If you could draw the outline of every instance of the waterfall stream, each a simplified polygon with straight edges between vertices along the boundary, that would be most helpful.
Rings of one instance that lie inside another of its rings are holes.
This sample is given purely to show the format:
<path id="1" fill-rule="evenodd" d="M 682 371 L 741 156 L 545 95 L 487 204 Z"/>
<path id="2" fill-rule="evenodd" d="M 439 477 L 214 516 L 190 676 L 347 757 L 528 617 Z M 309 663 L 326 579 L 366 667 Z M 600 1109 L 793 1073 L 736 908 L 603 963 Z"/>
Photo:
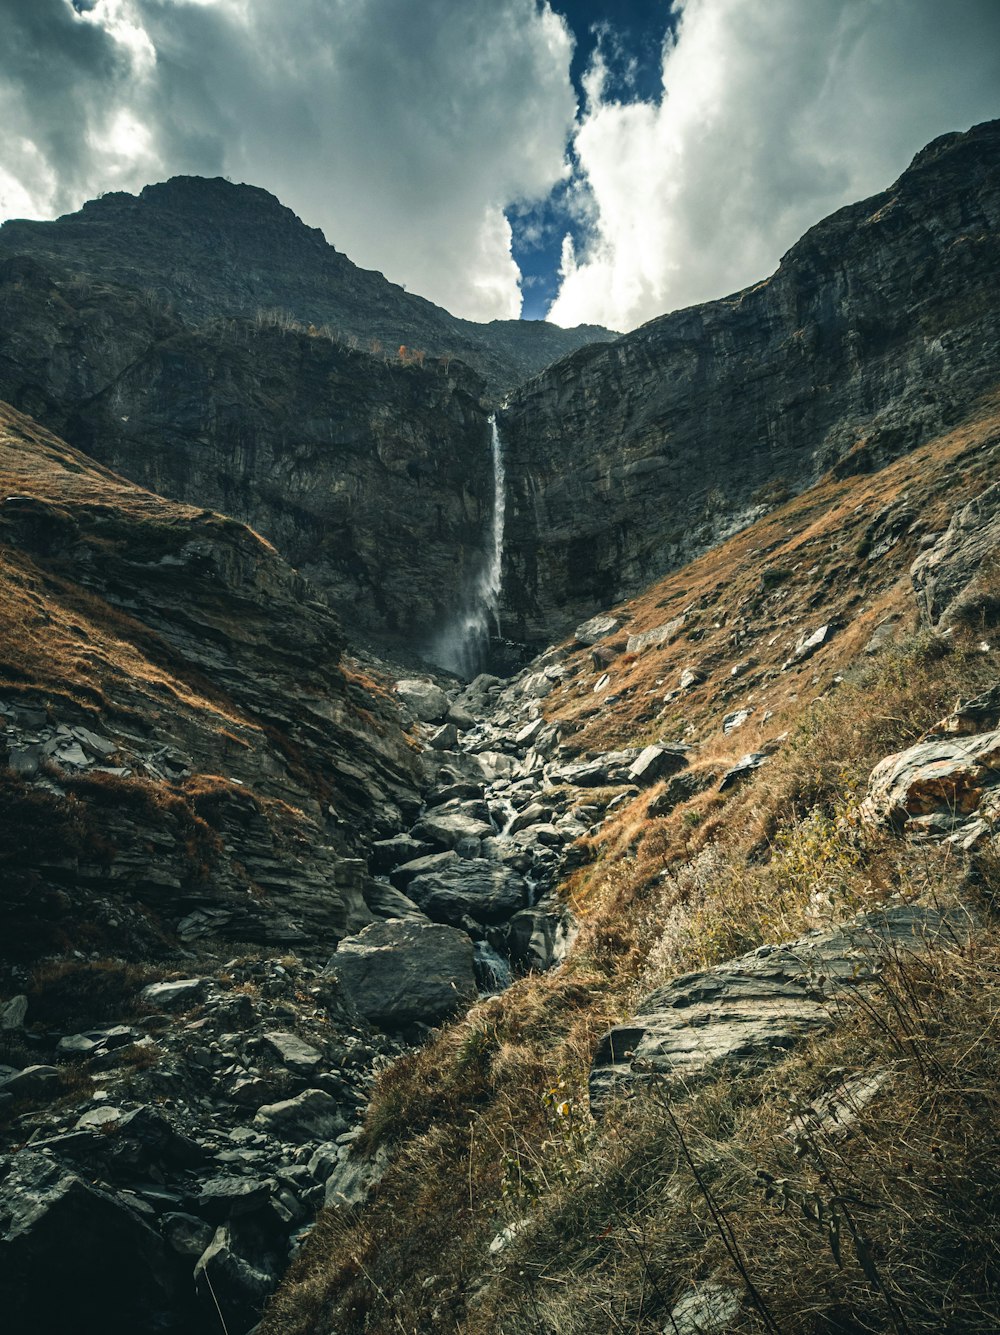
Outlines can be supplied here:
<path id="1" fill-rule="evenodd" d="M 488 542 L 484 560 L 470 584 L 458 612 L 433 643 L 428 653 L 430 660 L 469 680 L 482 670 L 487 658 L 492 633 L 499 630 L 499 600 L 501 590 L 505 511 L 505 473 L 501 440 L 495 414 L 490 419 L 493 484 L 493 499 Z"/>

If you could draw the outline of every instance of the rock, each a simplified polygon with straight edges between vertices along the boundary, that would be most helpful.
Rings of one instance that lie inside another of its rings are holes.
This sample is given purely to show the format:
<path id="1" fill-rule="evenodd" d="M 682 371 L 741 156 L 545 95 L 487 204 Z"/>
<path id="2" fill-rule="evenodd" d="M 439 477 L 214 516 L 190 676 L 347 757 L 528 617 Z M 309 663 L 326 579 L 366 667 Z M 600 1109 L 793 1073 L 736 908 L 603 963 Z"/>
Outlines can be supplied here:
<path id="1" fill-rule="evenodd" d="M 526 748 L 532 745 L 546 726 L 544 718 L 540 717 L 523 726 L 514 736 L 514 745 L 520 748 Z"/>
<path id="2" fill-rule="evenodd" d="M 143 988 L 140 994 L 142 1000 L 148 1004 L 160 1009 L 168 1009 L 193 1006 L 203 999 L 209 981 L 204 978 L 188 978 L 154 983 Z"/>
<path id="3" fill-rule="evenodd" d="M 347 1124 L 336 1100 L 327 1092 L 317 1089 L 309 1089 L 293 1098 L 260 1107 L 254 1119 L 254 1127 L 279 1139 L 297 1143 L 313 1140 L 329 1139 L 347 1129 Z M 380 924 L 376 924 L 365 931 L 375 930 Z"/>
<path id="4" fill-rule="evenodd" d="M 626 652 L 638 654 L 649 648 L 660 647 L 673 641 L 680 633 L 686 623 L 686 617 L 682 615 L 668 622 L 643 632 L 630 635 L 627 641 Z"/>
<path id="5" fill-rule="evenodd" d="M 755 771 L 770 760 L 771 756 L 766 752 L 755 752 L 746 754 L 739 759 L 735 765 L 725 772 L 719 782 L 718 791 L 725 791 L 751 777 Z"/>
<path id="6" fill-rule="evenodd" d="M 681 690 L 686 691 L 692 689 L 697 685 L 706 680 L 705 674 L 697 668 L 689 667 L 682 670 L 679 680 L 679 686 Z"/>
<path id="7" fill-rule="evenodd" d="M 591 618 L 576 627 L 574 636 L 577 641 L 586 646 L 590 646 L 618 630 L 621 624 L 619 620 L 607 614 L 602 614 Z"/>
<path id="8" fill-rule="evenodd" d="M 196 1264 L 194 1271 L 195 1286 L 207 1306 L 217 1305 L 227 1331 L 245 1331 L 255 1324 L 265 1300 L 275 1286 L 275 1277 L 240 1256 L 235 1249 L 231 1228 L 222 1224 L 216 1231 L 211 1242 Z"/>
<path id="9" fill-rule="evenodd" d="M 385 1147 L 380 1147 L 372 1157 L 354 1154 L 348 1146 L 344 1146 L 345 1152 L 326 1179 L 324 1189 L 324 1204 L 326 1208 L 349 1207 L 364 1204 L 384 1175 L 389 1163 L 389 1153 Z"/>
<path id="10" fill-rule="evenodd" d="M 11 1031 L 23 1028 L 28 1009 L 28 997 L 22 994 L 13 997 L 0 1008 L 0 1031 Z"/>
<path id="11" fill-rule="evenodd" d="M 464 840 L 480 840 L 493 834 L 493 828 L 488 822 L 459 811 L 448 812 L 435 810 L 424 815 L 411 832 L 416 837 L 444 849 L 453 849 Z"/>
<path id="12" fill-rule="evenodd" d="M 725 1335 L 729 1331 L 743 1304 L 742 1295 L 731 1287 L 713 1282 L 707 1282 L 698 1285 L 691 1294 L 686 1294 L 672 1307 L 668 1329 L 672 1335 Z"/>
<path id="13" fill-rule="evenodd" d="M 97 1041 L 83 1034 L 75 1034 L 61 1037 L 56 1047 L 57 1056 L 86 1056 L 96 1051 L 100 1045 Z"/>
<path id="14" fill-rule="evenodd" d="M 754 712 L 753 707 L 748 707 L 732 712 L 724 716 L 723 723 L 723 733 L 727 735 L 741 728 L 748 720 Z"/>
<path id="15" fill-rule="evenodd" d="M 197 1198 L 197 1206 L 209 1220 L 221 1221 L 254 1212 L 267 1203 L 271 1196 L 272 1184 L 250 1178 L 226 1176 L 207 1179 L 203 1184 Z"/>
<path id="16" fill-rule="evenodd" d="M 417 876 L 436 871 L 457 861 L 459 856 L 453 849 L 442 852 L 430 854 L 413 860 L 395 868 L 390 873 L 390 880 L 394 886 L 405 892 L 411 880 Z"/>
<path id="17" fill-rule="evenodd" d="M 655 743 L 645 748 L 629 768 L 628 777 L 630 782 L 647 787 L 663 778 L 675 773 L 687 765 L 687 758 L 685 752 L 676 748 L 669 748 Z"/>
<path id="18" fill-rule="evenodd" d="M 442 724 L 430 737 L 427 743 L 432 749 L 444 751 L 452 751 L 458 747 L 458 728 L 454 722 Z"/>
<path id="19" fill-rule="evenodd" d="M 36 1335 L 43 1331 L 98 1331 L 113 1335 L 135 1335 L 136 1331 L 170 1328 L 198 1328 L 192 1311 L 188 1308 L 171 1253 L 140 1213 L 111 1192 L 92 1185 L 48 1155 L 26 1150 L 17 1155 L 0 1187 L 0 1307 L 5 1335 Z M 53 1273 L 53 1258 L 58 1258 L 58 1274 Z M 113 1291 L 109 1290 L 109 1274 L 113 1274 Z"/>
<path id="20" fill-rule="evenodd" d="M 397 682 L 395 690 L 409 711 L 421 722 L 437 722 L 444 718 L 450 707 L 449 699 L 443 690 L 431 681 L 420 679 L 406 679 Z"/>
<path id="21" fill-rule="evenodd" d="M 285 1032 L 266 1032 L 262 1039 L 264 1047 L 274 1054 L 283 1065 L 295 1073 L 307 1076 L 316 1073 L 325 1060 L 323 1053 L 293 1033 Z"/>
<path id="22" fill-rule="evenodd" d="M 803 633 L 789 657 L 782 666 L 782 671 L 801 663 L 812 657 L 822 646 L 829 642 L 835 632 L 835 626 L 827 623 L 811 633 Z"/>
<path id="23" fill-rule="evenodd" d="M 213 1227 L 200 1218 L 181 1212 L 168 1212 L 161 1217 L 160 1226 L 162 1235 L 173 1250 L 181 1256 L 196 1259 L 204 1252 L 211 1242 L 214 1235 Z"/>
<path id="24" fill-rule="evenodd" d="M 0 1094 L 5 1094 L 20 1098 L 36 1098 L 46 1093 L 54 1094 L 59 1085 L 59 1073 L 56 1067 L 42 1064 L 35 1064 L 27 1067 L 10 1076 L 0 1080 Z"/>
<path id="25" fill-rule="evenodd" d="M 391 838 L 373 843 L 371 852 L 370 865 L 372 872 L 379 874 L 388 872 L 393 868 L 425 855 L 431 851 L 430 846 L 406 833 L 400 833 Z M 367 884 L 364 892 L 367 903 L 368 893 Z"/>
<path id="26" fill-rule="evenodd" d="M 954 513 L 947 530 L 929 549 L 919 554 L 909 570 L 923 626 L 941 629 L 953 622 L 963 609 L 975 603 L 978 580 L 984 564 L 1000 546 L 1000 484 L 996 483 Z"/>
<path id="27" fill-rule="evenodd" d="M 446 722 L 454 725 L 461 733 L 476 726 L 477 720 L 476 716 L 457 702 L 453 702 L 450 706 L 446 718 Z"/>
<path id="28" fill-rule="evenodd" d="M 384 1028 L 403 1029 L 415 1023 L 435 1024 L 452 1014 L 476 994 L 472 943 L 465 933 L 451 926 L 407 920 L 375 923 L 356 936 L 341 941 L 327 968 L 336 975 L 361 1014 Z"/>
<path id="29" fill-rule="evenodd" d="M 410 895 L 424 913 L 434 921 L 457 925 L 465 915 L 480 923 L 496 923 L 507 919 L 527 903 L 528 890 L 523 878 L 503 865 L 484 859 L 457 860 L 439 871 L 419 876 L 410 881 L 408 889 Z"/>
<path id="30" fill-rule="evenodd" d="M 864 647 L 863 652 L 869 656 L 874 656 L 893 643 L 898 626 L 898 619 L 893 615 L 878 624 Z"/>
<path id="31" fill-rule="evenodd" d="M 561 914 L 540 907 L 524 908 L 512 917 L 507 925 L 505 935 L 505 947 L 512 964 L 524 970 L 545 971 L 552 965 Z"/>
<path id="32" fill-rule="evenodd" d="M 896 828 L 918 829 L 922 821 L 935 817 L 939 833 L 954 830 L 966 823 L 996 791 L 1000 778 L 996 768 L 1000 758 L 1000 729 L 972 736 L 936 737 L 885 758 L 871 771 L 866 798 L 861 807 L 862 819 L 874 824 L 888 824 Z"/>
<path id="33" fill-rule="evenodd" d="M 425 915 L 413 900 L 392 886 L 378 881 L 372 881 L 366 892 L 366 901 L 373 914 L 378 918 L 388 919 L 395 918 L 409 918 L 424 919 Z"/>
<path id="34" fill-rule="evenodd" d="M 102 1105 L 89 1110 L 80 1116 L 75 1123 L 75 1130 L 96 1130 L 119 1121 L 123 1115 L 119 1108 L 109 1105 Z"/>
<path id="35" fill-rule="evenodd" d="M 766 946 L 715 968 L 678 977 L 645 998 L 633 1019 L 613 1029 L 601 1040 L 590 1071 L 591 1109 L 599 1113 L 608 1099 L 653 1080 L 691 1083 L 722 1066 L 756 1071 L 777 1061 L 807 1036 L 832 1026 L 838 1012 L 831 999 L 876 981 L 883 960 L 920 952 L 928 943 L 964 930 L 957 914 L 952 918 L 921 907 L 907 906 L 860 916 L 836 930 L 812 933 L 780 946 Z"/>

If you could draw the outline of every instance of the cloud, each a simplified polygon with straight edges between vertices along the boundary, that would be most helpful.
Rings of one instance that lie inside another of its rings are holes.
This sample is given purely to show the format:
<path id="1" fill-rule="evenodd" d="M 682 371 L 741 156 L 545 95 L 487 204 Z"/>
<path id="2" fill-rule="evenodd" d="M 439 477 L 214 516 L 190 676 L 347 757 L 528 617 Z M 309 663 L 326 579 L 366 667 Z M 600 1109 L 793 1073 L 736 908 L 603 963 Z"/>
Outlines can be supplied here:
<path id="1" fill-rule="evenodd" d="M 784 251 L 812 224 L 841 205 L 885 188 L 926 141 L 1000 114 L 1000 6 L 993 0 L 959 0 L 943 8 L 938 0 L 772 0 L 684 0 L 677 37 L 664 48 L 662 96 L 655 100 L 620 100 L 608 93 L 604 55 L 599 47 L 585 84 L 588 100 L 574 137 L 578 187 L 590 194 L 592 220 L 575 246 L 564 246 L 561 287 L 549 317 L 566 326 L 590 320 L 624 330 L 672 309 L 727 294 L 769 274 Z"/>
<path id="2" fill-rule="evenodd" d="M 5 0 L 5 32 L 0 57 L 0 108 L 6 135 L 0 154 L 0 202 L 6 215 L 48 216 L 70 210 L 104 189 L 134 188 L 175 173 L 220 174 L 266 186 L 357 263 L 376 269 L 461 315 L 482 319 L 517 316 L 521 300 L 505 206 L 543 199 L 566 174 L 565 151 L 577 108 L 568 73 L 573 41 L 564 20 L 533 0 L 299 0 L 293 6 L 264 0 Z"/>

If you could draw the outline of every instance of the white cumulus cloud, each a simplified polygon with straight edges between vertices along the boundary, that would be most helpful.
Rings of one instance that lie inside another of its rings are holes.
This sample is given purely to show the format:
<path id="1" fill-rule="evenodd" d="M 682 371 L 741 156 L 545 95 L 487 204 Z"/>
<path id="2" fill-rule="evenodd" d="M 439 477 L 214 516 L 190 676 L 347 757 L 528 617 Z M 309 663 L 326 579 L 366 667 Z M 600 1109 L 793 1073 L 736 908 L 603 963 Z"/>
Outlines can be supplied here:
<path id="1" fill-rule="evenodd" d="M 827 0 L 682 0 L 679 29 L 663 53 L 663 94 L 656 100 L 618 100 L 608 94 L 599 52 L 586 83 L 588 101 L 574 136 L 579 184 L 590 193 L 592 220 L 581 247 L 564 249 L 561 287 L 549 317 L 566 326 L 589 321 L 624 330 L 672 309 L 724 295 L 769 274 L 784 251 L 812 224 L 836 208 L 886 187 L 919 148 L 936 136 L 1000 114 L 1000 4 L 989 0 Z"/>
<path id="2" fill-rule="evenodd" d="M 517 316 L 521 298 L 504 207 L 545 197 L 566 172 L 566 146 L 577 108 L 568 70 L 573 41 L 563 20 L 532 0 L 295 0 L 4 0 L 4 40 L 0 45 L 0 110 L 6 130 L 0 149 L 0 216 L 54 216 L 107 189 L 132 189 L 176 173 L 221 174 L 269 188 L 359 265 L 375 268 L 461 315 L 482 319 Z"/>

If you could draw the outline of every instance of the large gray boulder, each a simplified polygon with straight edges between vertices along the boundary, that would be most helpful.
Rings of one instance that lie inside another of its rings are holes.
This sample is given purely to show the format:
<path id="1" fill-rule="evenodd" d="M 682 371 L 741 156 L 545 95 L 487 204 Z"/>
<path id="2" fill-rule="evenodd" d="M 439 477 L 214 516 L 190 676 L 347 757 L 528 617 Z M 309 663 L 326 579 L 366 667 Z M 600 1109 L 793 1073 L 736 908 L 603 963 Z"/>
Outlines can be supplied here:
<path id="1" fill-rule="evenodd" d="M 432 921 L 457 924 L 466 916 L 480 923 L 498 923 L 509 918 L 528 903 L 528 887 L 521 876 L 501 863 L 482 859 L 459 859 L 434 872 L 416 877 L 409 882 L 409 895 Z"/>
<path id="2" fill-rule="evenodd" d="M 807 1037 L 833 1025 L 838 1009 L 830 1000 L 873 983 L 886 957 L 897 959 L 943 937 L 951 941 L 963 924 L 920 906 L 903 906 L 861 916 L 838 928 L 810 934 L 783 945 L 763 947 L 713 968 L 681 976 L 648 995 L 632 1019 L 611 1029 L 601 1041 L 592 1063 L 589 1088 L 591 1109 L 599 1114 L 609 1099 L 652 1082 L 689 1084 L 724 1066 L 757 1071 L 777 1061 Z"/>
<path id="3" fill-rule="evenodd" d="M 410 712 L 421 722 L 436 722 L 442 720 L 449 710 L 450 702 L 444 691 L 433 682 L 423 679 L 404 679 L 396 683 L 396 693 Z"/>
<path id="4" fill-rule="evenodd" d="M 970 844 L 997 827 L 1000 813 L 1000 728 L 973 735 L 935 735 L 902 752 L 888 756 L 875 767 L 870 777 L 867 794 L 861 808 L 862 819 L 871 824 L 884 824 L 914 834 L 954 834 Z"/>
<path id="5" fill-rule="evenodd" d="M 402 1030 L 416 1023 L 435 1024 L 448 1017 L 476 995 L 472 942 L 464 932 L 446 925 L 409 920 L 393 920 L 374 923 L 355 936 L 342 940 L 327 967 L 335 974 L 361 1014 L 388 1030 Z"/>
<path id="6" fill-rule="evenodd" d="M 259 1129 L 280 1139 L 295 1143 L 328 1139 L 346 1131 L 347 1123 L 335 1099 L 327 1092 L 317 1089 L 308 1089 L 294 1098 L 261 1107 L 254 1118 L 254 1125 Z"/>
<path id="7" fill-rule="evenodd" d="M 974 601 L 978 576 L 985 561 L 1000 548 L 1000 482 L 993 485 L 954 513 L 947 530 L 932 546 L 918 556 L 911 566 L 910 573 L 923 625 L 942 629 L 953 620 L 964 604 Z"/>
<path id="8" fill-rule="evenodd" d="M 479 841 L 494 834 L 491 824 L 461 810 L 445 811 L 434 810 L 424 815 L 411 832 L 415 838 L 426 841 L 439 848 L 454 849 L 468 841 Z"/>

